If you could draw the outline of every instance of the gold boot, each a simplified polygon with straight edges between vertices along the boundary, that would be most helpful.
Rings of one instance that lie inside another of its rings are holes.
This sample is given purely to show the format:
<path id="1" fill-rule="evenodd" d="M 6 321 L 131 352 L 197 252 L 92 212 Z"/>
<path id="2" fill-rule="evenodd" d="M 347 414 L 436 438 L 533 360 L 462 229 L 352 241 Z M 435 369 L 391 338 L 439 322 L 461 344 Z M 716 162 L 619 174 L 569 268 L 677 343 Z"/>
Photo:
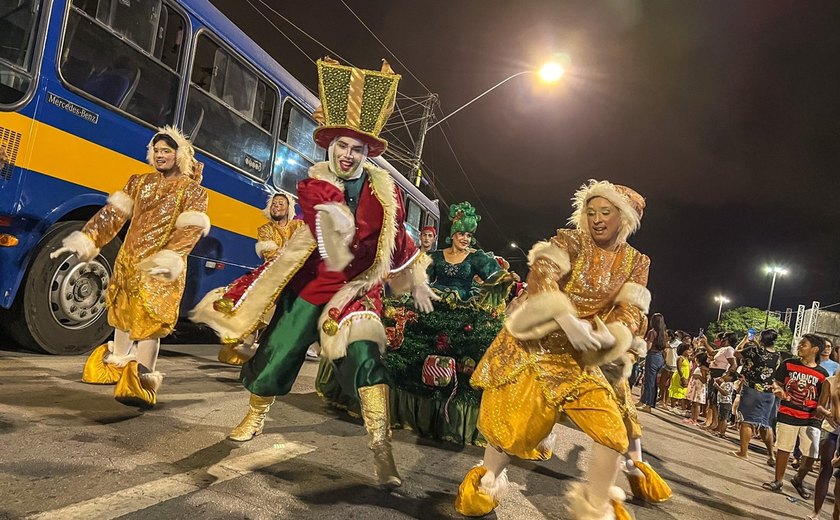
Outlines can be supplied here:
<path id="1" fill-rule="evenodd" d="M 126 363 L 135 358 L 131 355 L 118 358 L 113 353 L 113 342 L 109 342 L 96 348 L 87 359 L 84 366 L 82 377 L 82 382 L 90 384 L 95 384 L 108 385 L 115 384 L 119 381 Z"/>
<path id="2" fill-rule="evenodd" d="M 653 503 L 659 503 L 668 500 L 673 493 L 667 483 L 662 479 L 650 465 L 642 461 L 633 461 L 633 465 L 643 474 L 628 473 L 627 475 L 634 497 Z"/>
<path id="3" fill-rule="evenodd" d="M 228 438 L 235 441 L 242 442 L 249 441 L 254 437 L 261 434 L 263 430 L 266 416 L 275 399 L 275 396 L 265 397 L 259 396 L 255 394 L 251 394 L 249 402 L 249 408 L 247 414 L 239 424 L 233 429 Z"/>
<path id="4" fill-rule="evenodd" d="M 362 415 L 366 429 L 370 436 L 369 448 L 373 451 L 376 475 L 379 485 L 389 487 L 400 487 L 401 479 L 397 471 L 394 461 L 391 448 L 391 429 L 389 407 L 389 387 L 385 383 L 372 386 L 358 388 L 360 398 Z"/>
<path id="5" fill-rule="evenodd" d="M 486 486 L 483 480 L 488 471 L 484 466 L 480 465 L 472 468 L 464 478 L 459 488 L 455 503 L 455 509 L 460 515 L 471 517 L 480 517 L 490 514 L 499 504 L 499 498 L 507 486 L 507 473 L 504 469 L 501 475 L 495 478 L 491 486 Z"/>
<path id="6" fill-rule="evenodd" d="M 160 372 L 153 372 L 141 374 L 138 371 L 139 366 L 137 361 L 130 361 L 125 367 L 122 376 L 116 386 L 114 396 L 117 401 L 128 406 L 134 406 L 148 409 L 153 407 L 156 403 L 156 394 L 160 387 L 162 382 L 163 376 Z"/>
<path id="7" fill-rule="evenodd" d="M 218 360 L 222 363 L 234 366 L 242 366 L 250 357 L 243 356 L 235 347 L 232 343 L 223 345 L 218 354 Z"/>

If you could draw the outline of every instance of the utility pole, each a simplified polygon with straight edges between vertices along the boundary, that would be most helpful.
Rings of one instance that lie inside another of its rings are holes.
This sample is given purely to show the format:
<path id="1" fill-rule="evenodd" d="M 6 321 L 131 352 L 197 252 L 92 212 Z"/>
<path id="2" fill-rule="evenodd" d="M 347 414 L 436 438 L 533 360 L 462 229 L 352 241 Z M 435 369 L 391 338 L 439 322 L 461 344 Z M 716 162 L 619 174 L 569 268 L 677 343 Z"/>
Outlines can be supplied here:
<path id="1" fill-rule="evenodd" d="M 439 102 L 438 94 L 432 94 L 423 102 L 423 115 L 420 122 L 420 126 L 419 137 L 415 145 L 414 158 L 412 168 L 412 172 L 415 176 L 414 185 L 419 188 L 422 180 L 422 155 L 425 139 L 431 120 L 434 116 L 434 110 Z"/>

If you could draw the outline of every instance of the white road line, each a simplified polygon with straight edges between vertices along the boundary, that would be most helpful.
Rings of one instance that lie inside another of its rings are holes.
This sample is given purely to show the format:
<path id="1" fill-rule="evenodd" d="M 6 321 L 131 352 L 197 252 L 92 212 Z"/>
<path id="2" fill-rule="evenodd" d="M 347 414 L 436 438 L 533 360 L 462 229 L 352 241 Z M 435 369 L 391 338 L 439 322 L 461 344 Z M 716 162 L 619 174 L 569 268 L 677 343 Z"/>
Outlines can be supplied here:
<path id="1" fill-rule="evenodd" d="M 111 519 L 135 512 L 160 503 L 251 473 L 255 471 L 304 454 L 314 451 L 315 447 L 292 442 L 274 444 L 274 447 L 232 458 L 227 458 L 211 466 L 194 470 L 152 481 L 58 509 L 44 512 L 27 517 L 32 520 L 49 518 L 64 519 L 82 518 L 89 519 Z M 197 484 L 203 478 L 211 477 L 216 479 L 205 485 Z"/>

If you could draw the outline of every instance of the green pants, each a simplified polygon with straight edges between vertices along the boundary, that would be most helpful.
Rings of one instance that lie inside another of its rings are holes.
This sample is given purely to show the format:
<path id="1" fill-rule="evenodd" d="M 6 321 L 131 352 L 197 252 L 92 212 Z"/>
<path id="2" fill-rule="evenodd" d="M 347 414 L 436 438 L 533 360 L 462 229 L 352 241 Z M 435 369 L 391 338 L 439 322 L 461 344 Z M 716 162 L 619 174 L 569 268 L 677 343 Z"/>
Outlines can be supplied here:
<path id="1" fill-rule="evenodd" d="M 263 335 L 262 340 L 254 356 L 242 367 L 240 378 L 243 384 L 251 393 L 262 396 L 284 395 L 289 392 L 304 362 L 308 347 L 319 339 L 318 322 L 323 306 L 312 305 L 289 291 L 279 299 L 275 315 Z M 344 392 L 357 397 L 357 388 L 388 383 L 388 372 L 382 361 L 376 342 L 362 340 L 349 343 L 345 357 L 333 361 L 336 377 Z"/>

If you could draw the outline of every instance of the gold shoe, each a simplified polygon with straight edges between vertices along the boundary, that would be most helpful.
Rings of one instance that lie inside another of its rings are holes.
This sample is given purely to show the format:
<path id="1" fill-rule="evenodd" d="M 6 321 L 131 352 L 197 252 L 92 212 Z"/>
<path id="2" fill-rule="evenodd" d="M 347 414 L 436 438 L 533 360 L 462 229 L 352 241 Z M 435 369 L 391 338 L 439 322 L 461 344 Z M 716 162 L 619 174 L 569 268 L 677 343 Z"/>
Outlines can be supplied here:
<path id="1" fill-rule="evenodd" d="M 265 397 L 259 396 L 255 394 L 251 394 L 249 401 L 249 408 L 246 415 L 239 424 L 233 429 L 228 438 L 235 441 L 242 442 L 249 441 L 254 437 L 261 434 L 263 430 L 266 416 L 275 399 L 275 396 Z"/>
<path id="2" fill-rule="evenodd" d="M 389 404 L 389 388 L 385 383 L 371 386 L 358 388 L 361 404 L 361 408 L 363 420 L 370 437 L 369 447 L 374 453 L 375 472 L 379 485 L 389 487 L 400 487 L 402 482 L 395 465 L 391 447 L 391 434 Z"/>
<path id="3" fill-rule="evenodd" d="M 633 496 L 652 503 L 659 503 L 668 500 L 672 495 L 672 491 L 666 482 L 655 471 L 650 465 L 642 461 L 633 461 L 634 466 L 644 475 L 627 474 Z"/>
<path id="4" fill-rule="evenodd" d="M 160 372 L 154 372 L 139 374 L 138 370 L 139 364 L 135 361 L 130 361 L 124 368 L 122 376 L 116 386 L 114 396 L 117 401 L 128 406 L 134 406 L 147 409 L 152 408 L 156 403 L 156 394 L 160 387 L 162 382 L 163 376 Z"/>
<path id="5" fill-rule="evenodd" d="M 488 471 L 484 466 L 476 466 L 469 470 L 459 487 L 455 503 L 455 508 L 458 513 L 464 516 L 475 517 L 481 517 L 490 514 L 499 504 L 497 497 L 491 492 L 482 486 L 482 479 Z"/>
<path id="6" fill-rule="evenodd" d="M 222 363 L 234 366 L 241 366 L 250 358 L 244 356 L 236 350 L 232 344 L 223 345 L 218 354 L 218 360 Z"/>
<path id="7" fill-rule="evenodd" d="M 123 358 L 118 358 L 112 353 L 113 346 L 113 342 L 109 342 L 96 348 L 87 359 L 83 369 L 82 382 L 90 384 L 110 385 L 115 384 L 119 381 L 126 363 L 134 357 L 132 356 L 126 356 Z"/>

